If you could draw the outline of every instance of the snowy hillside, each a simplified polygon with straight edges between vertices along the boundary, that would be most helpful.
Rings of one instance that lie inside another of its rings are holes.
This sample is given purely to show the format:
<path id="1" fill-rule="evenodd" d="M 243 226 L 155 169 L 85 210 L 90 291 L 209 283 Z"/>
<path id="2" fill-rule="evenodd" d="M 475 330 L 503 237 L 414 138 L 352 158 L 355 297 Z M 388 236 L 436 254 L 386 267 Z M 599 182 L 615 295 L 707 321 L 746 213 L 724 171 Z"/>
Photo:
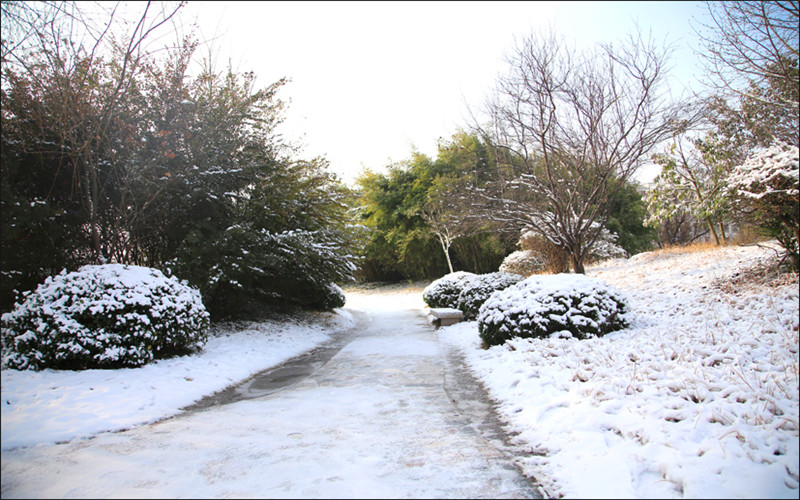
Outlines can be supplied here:
<path id="1" fill-rule="evenodd" d="M 610 260 L 587 269 L 587 275 L 603 280 L 626 293 L 635 319 L 631 327 L 595 340 L 553 339 L 520 339 L 486 350 L 481 349 L 476 322 L 463 323 L 440 329 L 441 339 L 462 349 L 469 363 L 499 405 L 498 410 L 520 453 L 519 466 L 540 480 L 550 496 L 572 498 L 798 498 L 798 292 L 796 276 L 770 277 L 768 263 L 775 263 L 773 250 L 755 247 L 728 247 L 694 252 L 669 251 L 640 254 L 628 260 Z"/>

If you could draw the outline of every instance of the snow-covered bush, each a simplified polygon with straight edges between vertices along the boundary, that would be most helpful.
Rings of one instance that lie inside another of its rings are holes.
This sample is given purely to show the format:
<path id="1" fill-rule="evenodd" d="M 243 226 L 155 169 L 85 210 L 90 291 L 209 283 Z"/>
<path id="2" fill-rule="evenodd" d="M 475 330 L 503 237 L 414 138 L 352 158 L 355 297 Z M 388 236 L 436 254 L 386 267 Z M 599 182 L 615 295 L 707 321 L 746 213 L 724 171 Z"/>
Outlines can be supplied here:
<path id="1" fill-rule="evenodd" d="M 521 274 L 525 276 L 540 272 L 560 273 L 566 272 L 570 266 L 570 253 L 564 248 L 558 246 L 553 241 L 537 231 L 530 229 L 523 231 L 518 242 L 520 250 L 509 255 L 499 270 Z M 592 222 L 590 226 L 590 233 L 599 230 L 598 236 L 585 255 L 585 262 L 589 263 L 614 258 L 624 258 L 628 256 L 626 250 L 617 244 L 618 235 L 596 222 Z"/>
<path id="2" fill-rule="evenodd" d="M 775 237 L 785 250 L 793 268 L 797 270 L 800 266 L 800 156 L 798 147 L 779 142 L 769 148 L 751 156 L 741 165 L 735 167 L 727 179 L 728 191 L 738 208 L 745 213 L 752 222 L 764 229 L 770 236 Z"/>
<path id="3" fill-rule="evenodd" d="M 784 197 L 796 200 L 799 194 L 800 174 L 800 155 L 798 147 L 779 142 L 771 147 L 751 156 L 741 165 L 734 168 L 728 178 L 729 190 L 739 196 L 755 200 L 767 197 L 780 199 Z"/>
<path id="4" fill-rule="evenodd" d="M 357 258 L 349 253 L 346 235 L 338 231 L 325 229 L 315 231 L 295 230 L 276 233 L 244 223 L 230 226 L 214 243 L 183 247 L 180 257 L 169 263 L 176 273 L 198 286 L 207 301 L 209 311 L 214 319 L 245 318 L 266 307 L 299 307 L 317 309 L 340 308 L 337 290 L 330 288 L 334 283 L 351 281 Z"/>
<path id="5" fill-rule="evenodd" d="M 330 283 L 321 287 L 321 290 L 318 294 L 318 304 L 321 309 L 330 309 L 344 307 L 346 299 L 344 291 L 339 286 L 334 283 Z"/>
<path id="6" fill-rule="evenodd" d="M 543 271 L 546 267 L 544 259 L 538 254 L 531 250 L 518 250 L 506 256 L 499 268 L 499 272 L 511 273 L 526 276 Z"/>
<path id="7" fill-rule="evenodd" d="M 477 275 L 468 272 L 458 271 L 446 275 L 434 281 L 423 290 L 423 300 L 430 308 L 457 308 L 458 297 L 467 286 Z"/>
<path id="8" fill-rule="evenodd" d="M 490 273 L 478 275 L 470 281 L 458 297 L 456 306 L 463 312 L 465 318 L 469 320 L 473 320 L 477 317 L 478 311 L 485 301 L 495 292 L 506 288 L 524 279 L 522 275 L 503 272 Z"/>
<path id="9" fill-rule="evenodd" d="M 618 238 L 617 234 L 610 231 L 604 227 L 601 229 L 597 239 L 591 248 L 586 258 L 587 262 L 595 262 L 608 259 L 627 258 L 628 254 L 622 247 L 616 244 Z M 597 227 L 597 223 L 593 223 L 593 226 Z"/>
<path id="10" fill-rule="evenodd" d="M 203 346 L 207 337 L 209 318 L 199 292 L 174 277 L 167 277 L 157 269 L 116 264 L 83 266 L 77 271 L 48 278 L 18 304 L 13 311 L 2 315 L 2 333 L 3 367 L 18 369 L 77 369 L 134 367 L 143 365 L 153 360 L 190 352 Z"/>
<path id="11" fill-rule="evenodd" d="M 536 231 L 528 229 L 522 232 L 518 244 L 520 250 L 529 252 L 543 262 L 543 268 L 535 272 L 546 272 L 555 273 L 566 272 L 569 268 L 569 254 L 566 250 L 555 245 L 552 241 Z"/>
<path id="12" fill-rule="evenodd" d="M 492 295 L 480 309 L 477 318 L 480 335 L 486 345 L 497 345 L 515 337 L 529 338 L 556 335 L 581 339 L 599 336 L 628 326 L 624 316 L 627 307 L 620 293 L 615 289 L 596 279 L 579 274 L 559 274 L 555 275 L 535 275 Z"/>

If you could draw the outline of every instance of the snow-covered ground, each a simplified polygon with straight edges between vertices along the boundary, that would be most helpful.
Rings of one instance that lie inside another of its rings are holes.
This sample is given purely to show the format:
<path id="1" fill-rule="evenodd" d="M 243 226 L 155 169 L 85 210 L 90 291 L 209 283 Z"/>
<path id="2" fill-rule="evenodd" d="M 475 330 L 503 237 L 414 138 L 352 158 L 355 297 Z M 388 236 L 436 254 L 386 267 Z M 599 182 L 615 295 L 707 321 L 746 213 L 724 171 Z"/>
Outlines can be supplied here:
<path id="1" fill-rule="evenodd" d="M 439 340 L 462 351 L 468 363 L 498 403 L 498 411 L 520 452 L 519 465 L 528 474 L 539 479 L 550 496 L 630 498 L 798 498 L 798 292 L 796 279 L 762 286 L 740 278 L 775 252 L 755 247 L 730 247 L 693 253 L 664 252 L 641 254 L 631 259 L 604 262 L 587 270 L 588 275 L 604 280 L 627 294 L 634 321 L 631 327 L 599 339 L 580 341 L 570 339 L 520 340 L 486 350 L 480 348 L 476 321 L 438 329 Z M 49 447 L 54 443 L 160 420 L 194 401 L 326 341 L 330 332 L 355 325 L 349 310 L 380 311 L 423 307 L 420 286 L 358 293 L 350 291 L 345 309 L 324 316 L 324 324 L 273 321 L 218 329 L 201 354 L 157 362 L 141 368 L 116 370 L 18 372 L 2 370 L 2 450 L 25 446 Z"/>
<path id="2" fill-rule="evenodd" d="M 692 253 L 656 252 L 637 255 L 629 260 L 608 261 L 587 269 L 587 273 L 627 293 L 634 320 L 630 328 L 593 340 L 556 339 L 516 340 L 483 351 L 475 321 L 441 328 L 440 338 L 459 347 L 498 405 L 500 415 L 519 450 L 533 453 L 518 460 L 525 473 L 537 477 L 549 495 L 577 498 L 798 498 L 798 291 L 796 277 L 773 286 L 752 284 L 733 275 L 760 274 L 746 271 L 774 254 L 771 250 L 754 247 L 729 247 Z"/>
<path id="3" fill-rule="evenodd" d="M 368 307 L 371 320 L 367 325 L 361 312 L 352 313 L 356 326 L 334 339 L 336 344 L 348 342 L 322 366 L 290 387 L 260 397 L 193 411 L 154 424 L 137 426 L 123 432 L 97 434 L 91 439 L 76 439 L 68 443 L 3 450 L 1 498 L 538 498 L 536 488 L 513 465 L 509 457 L 478 432 L 473 421 L 455 408 L 444 385 L 445 358 L 433 328 L 421 313 L 420 289 L 416 294 L 367 295 L 353 301 L 352 307 Z"/>
<path id="4" fill-rule="evenodd" d="M 339 310 L 335 313 L 323 313 L 293 320 L 252 322 L 218 326 L 213 329 L 201 354 L 156 361 L 143 367 L 110 370 L 62 371 L 58 370 L 28 371 L 2 370 L 2 449 L 53 443 L 91 436 L 101 432 L 123 430 L 139 424 L 157 421 L 179 413 L 180 409 L 202 398 L 313 348 L 329 339 L 330 333 L 352 327 L 355 322 L 348 311 Z"/>

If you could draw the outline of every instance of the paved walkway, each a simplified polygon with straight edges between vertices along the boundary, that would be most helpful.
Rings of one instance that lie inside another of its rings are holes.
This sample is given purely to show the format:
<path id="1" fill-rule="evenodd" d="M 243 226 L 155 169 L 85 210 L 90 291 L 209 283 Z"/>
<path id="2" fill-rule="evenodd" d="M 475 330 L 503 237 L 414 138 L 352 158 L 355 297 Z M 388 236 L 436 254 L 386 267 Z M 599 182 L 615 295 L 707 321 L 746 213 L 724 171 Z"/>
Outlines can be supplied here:
<path id="1" fill-rule="evenodd" d="M 451 372 L 458 361 L 439 344 L 432 328 L 417 310 L 374 312 L 368 325 L 318 370 L 287 388 L 253 399 L 193 411 L 159 423 L 56 446 L 11 451 L 15 462 L 24 463 L 27 471 L 4 470 L 4 478 L 13 478 L 13 484 L 3 485 L 4 497 L 187 497 L 202 493 L 202 497 L 321 498 L 541 498 L 530 480 L 521 475 L 502 451 L 495 426 L 481 411 L 480 395 L 457 380 L 461 375 Z"/>

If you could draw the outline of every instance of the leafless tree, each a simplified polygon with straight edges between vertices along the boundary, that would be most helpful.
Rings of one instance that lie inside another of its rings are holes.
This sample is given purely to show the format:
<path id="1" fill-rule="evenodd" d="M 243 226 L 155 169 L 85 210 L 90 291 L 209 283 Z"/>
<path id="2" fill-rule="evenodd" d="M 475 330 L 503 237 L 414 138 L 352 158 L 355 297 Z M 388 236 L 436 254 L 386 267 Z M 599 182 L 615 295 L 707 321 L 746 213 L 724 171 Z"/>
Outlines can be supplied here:
<path id="1" fill-rule="evenodd" d="M 477 230 L 474 221 L 466 215 L 467 209 L 464 202 L 462 188 L 456 180 L 440 176 L 429 191 L 426 200 L 418 213 L 428 225 L 432 233 L 436 235 L 442 247 L 450 273 L 454 272 L 450 256 L 450 248 L 456 239 L 473 235 Z"/>
<path id="2" fill-rule="evenodd" d="M 483 212 L 492 219 L 521 228 L 529 227 L 568 252 L 574 272 L 584 273 L 584 261 L 605 224 L 610 206 L 623 183 L 629 181 L 656 145 L 669 138 L 691 118 L 684 113 L 685 105 L 667 101 L 663 91 L 670 47 L 660 48 L 637 32 L 619 46 L 601 45 L 594 51 L 580 55 L 567 47 L 565 41 L 551 32 L 531 35 L 518 44 L 508 60 L 510 71 L 498 79 L 497 88 L 487 105 L 491 126 L 484 134 L 497 150 L 497 156 L 503 179 L 493 189 L 475 192 L 483 201 Z"/>
<path id="3" fill-rule="evenodd" d="M 458 221 L 452 213 L 448 212 L 444 204 L 439 201 L 434 201 L 429 203 L 420 211 L 420 215 L 428 225 L 430 229 L 437 237 L 440 243 L 445 256 L 448 267 L 450 273 L 454 272 L 450 256 L 450 249 L 456 238 L 462 236 L 458 230 Z"/>
<path id="4" fill-rule="evenodd" d="M 22 58 L 17 54 L 36 42 L 37 33 L 40 33 L 50 26 L 61 13 L 66 3 L 40 2 L 36 5 L 32 2 L 1 0 L 0 5 L 0 14 L 2 18 L 0 25 L 2 36 L 0 43 L 0 59 L 3 63 L 3 67 L 12 62 L 21 62 Z"/>
<path id="5" fill-rule="evenodd" d="M 706 85 L 725 94 L 753 99 L 767 105 L 777 106 L 791 111 L 796 116 L 799 103 L 797 98 L 798 72 L 798 39 L 800 15 L 797 1 L 745 1 L 705 2 L 711 19 L 708 23 L 699 23 L 701 28 L 697 31 L 703 43 L 704 51 L 698 52 L 705 62 Z M 758 88 L 766 85 L 751 85 L 751 82 L 759 83 L 766 79 L 773 80 L 770 86 L 794 89 L 794 92 L 757 92 Z"/>

